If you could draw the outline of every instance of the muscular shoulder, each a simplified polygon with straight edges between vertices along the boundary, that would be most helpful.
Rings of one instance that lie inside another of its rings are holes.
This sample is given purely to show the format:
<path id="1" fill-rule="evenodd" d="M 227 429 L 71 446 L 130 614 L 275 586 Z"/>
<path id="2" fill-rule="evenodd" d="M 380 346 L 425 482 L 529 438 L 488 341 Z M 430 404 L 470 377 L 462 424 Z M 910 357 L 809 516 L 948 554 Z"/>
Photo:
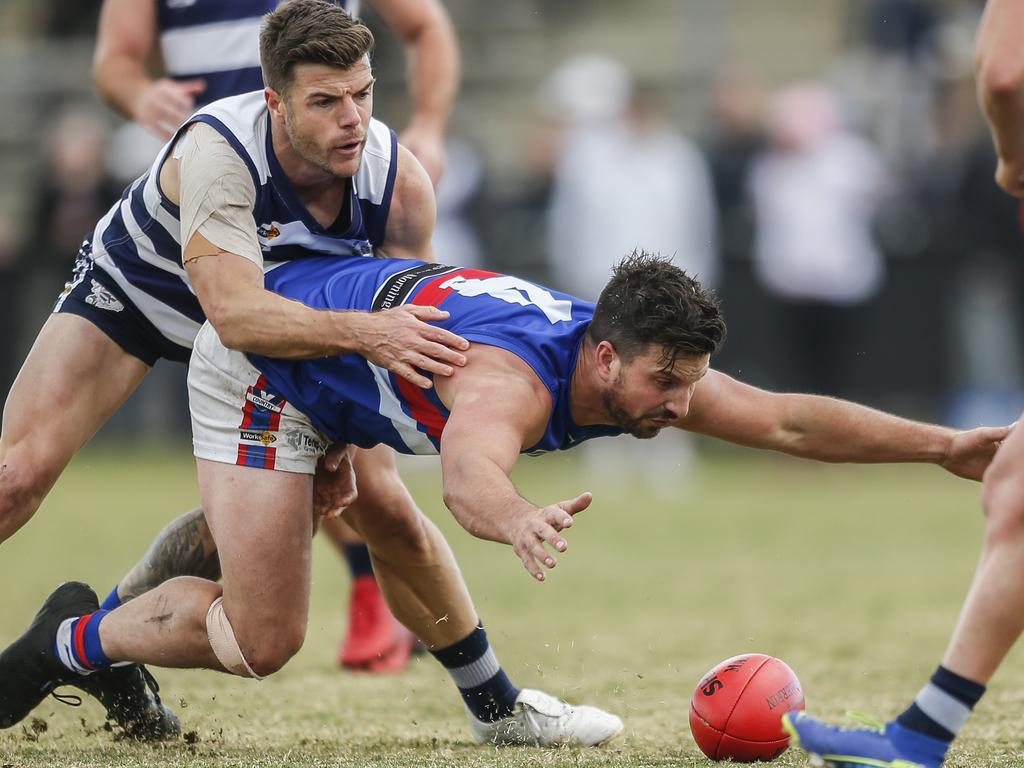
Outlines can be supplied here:
<path id="1" fill-rule="evenodd" d="M 244 161 L 224 136 L 209 124 L 199 122 L 191 125 L 177 140 L 160 171 L 160 185 L 165 195 L 176 204 L 180 204 L 183 182 L 194 188 L 215 186 L 234 191 L 241 202 L 250 204 L 255 198 L 255 185 Z"/>
<path id="2" fill-rule="evenodd" d="M 553 405 L 550 392 L 533 369 L 518 356 L 507 350 L 475 342 L 466 353 L 467 365 L 458 369 L 449 377 L 435 377 L 434 381 L 438 396 L 449 410 L 466 410 L 486 412 L 488 420 L 503 419 L 515 424 L 522 434 L 524 446 L 536 443 L 544 433 Z"/>
<path id="3" fill-rule="evenodd" d="M 404 147 L 399 145 L 397 155 L 397 168 L 391 203 L 382 251 L 390 256 L 433 260 L 430 244 L 433 233 L 436 211 L 435 195 L 428 175 L 414 155 Z"/>

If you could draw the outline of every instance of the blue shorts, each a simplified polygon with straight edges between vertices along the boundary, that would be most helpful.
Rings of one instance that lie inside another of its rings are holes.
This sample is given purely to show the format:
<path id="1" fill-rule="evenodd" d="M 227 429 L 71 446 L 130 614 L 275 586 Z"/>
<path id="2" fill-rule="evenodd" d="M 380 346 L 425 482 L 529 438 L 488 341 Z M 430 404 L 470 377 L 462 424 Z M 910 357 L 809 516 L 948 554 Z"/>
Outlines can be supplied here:
<path id="1" fill-rule="evenodd" d="M 161 358 L 173 361 L 187 363 L 191 354 L 191 349 L 179 345 L 165 338 L 128 297 L 106 271 L 96 265 L 91 256 L 91 244 L 87 241 L 81 246 L 72 277 L 54 305 L 53 313 L 68 313 L 80 316 L 91 322 L 129 354 L 152 366 Z"/>

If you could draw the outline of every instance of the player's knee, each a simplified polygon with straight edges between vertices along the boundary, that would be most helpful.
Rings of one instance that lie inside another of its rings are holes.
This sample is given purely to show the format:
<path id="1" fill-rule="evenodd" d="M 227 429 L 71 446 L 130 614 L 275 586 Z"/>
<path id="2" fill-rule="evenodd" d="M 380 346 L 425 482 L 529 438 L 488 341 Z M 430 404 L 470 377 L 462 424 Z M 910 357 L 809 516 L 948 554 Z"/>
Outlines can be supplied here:
<path id="1" fill-rule="evenodd" d="M 265 625 L 246 624 L 236 627 L 229 622 L 221 597 L 210 605 L 206 620 L 208 637 L 215 656 L 226 670 L 239 676 L 261 679 L 280 670 L 301 648 L 304 641 L 306 627 L 304 619 L 283 620 L 275 622 L 270 632 Z"/>
<path id="2" fill-rule="evenodd" d="M 48 469 L 45 457 L 35 456 L 27 449 L 20 446 L 7 446 L 0 443 L 0 531 L 10 531 L 27 521 L 37 509 L 57 473 Z"/>
<path id="3" fill-rule="evenodd" d="M 982 504 L 987 520 L 986 538 L 990 540 L 1024 535 L 1024 481 L 1013 468 L 999 465 L 991 467 L 984 477 L 982 496 Z"/>
<path id="4" fill-rule="evenodd" d="M 243 646 L 247 648 L 246 657 L 253 671 L 261 678 L 271 675 L 283 668 L 288 661 L 297 654 L 303 645 L 305 634 L 305 627 L 298 628 L 275 627 L 273 633 L 262 633 L 259 638 L 252 638 L 249 643 Z"/>

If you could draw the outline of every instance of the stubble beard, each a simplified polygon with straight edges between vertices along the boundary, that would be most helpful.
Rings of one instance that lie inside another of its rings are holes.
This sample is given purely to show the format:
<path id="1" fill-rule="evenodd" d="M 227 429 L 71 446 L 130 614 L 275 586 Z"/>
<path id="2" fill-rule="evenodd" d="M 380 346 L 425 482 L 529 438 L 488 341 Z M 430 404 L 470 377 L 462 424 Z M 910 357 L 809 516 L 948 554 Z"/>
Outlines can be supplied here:
<path id="1" fill-rule="evenodd" d="M 631 416 L 624 406 L 623 402 L 624 398 L 622 394 L 622 378 L 621 373 L 612 386 L 601 394 L 602 404 L 613 421 L 614 425 L 630 435 L 639 439 L 651 439 L 660 433 L 661 428 L 653 424 L 642 423 L 647 414 L 638 418 Z"/>

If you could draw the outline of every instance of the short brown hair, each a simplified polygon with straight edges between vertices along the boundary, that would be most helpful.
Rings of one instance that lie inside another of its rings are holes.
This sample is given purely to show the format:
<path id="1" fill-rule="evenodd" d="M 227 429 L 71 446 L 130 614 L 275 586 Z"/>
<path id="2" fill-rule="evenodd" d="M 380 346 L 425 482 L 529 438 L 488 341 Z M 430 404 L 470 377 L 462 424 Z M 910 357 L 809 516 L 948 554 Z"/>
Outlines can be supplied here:
<path id="1" fill-rule="evenodd" d="M 265 84 L 279 93 L 285 93 L 292 82 L 295 65 L 304 63 L 321 64 L 342 69 L 350 68 L 371 52 L 374 42 L 373 35 L 365 25 L 353 18 L 339 6 L 325 0 L 288 0 L 264 17 L 260 35 L 260 58 Z"/>
<path id="2" fill-rule="evenodd" d="M 593 343 L 609 340 L 621 356 L 628 360 L 644 351 L 648 345 L 658 345 L 662 351 L 662 363 L 667 371 L 672 369 L 678 356 L 709 354 L 716 353 L 725 338 L 726 326 L 716 297 L 668 259 L 642 251 L 635 251 L 619 262 L 613 270 L 613 276 L 600 295 L 587 333 Z"/>

